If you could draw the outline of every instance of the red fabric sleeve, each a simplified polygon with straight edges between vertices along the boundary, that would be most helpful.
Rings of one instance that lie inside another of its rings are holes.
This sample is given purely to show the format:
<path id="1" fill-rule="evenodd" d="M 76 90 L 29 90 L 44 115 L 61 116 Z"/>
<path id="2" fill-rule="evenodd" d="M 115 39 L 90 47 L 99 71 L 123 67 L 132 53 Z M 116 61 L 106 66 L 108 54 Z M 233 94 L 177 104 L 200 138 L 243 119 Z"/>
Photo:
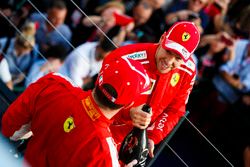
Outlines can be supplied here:
<path id="1" fill-rule="evenodd" d="M 182 89 L 180 89 L 175 97 L 168 107 L 167 107 L 161 115 L 157 117 L 155 121 L 148 129 L 148 137 L 153 140 L 155 144 L 157 144 L 165 138 L 172 130 L 176 125 L 181 117 L 185 114 L 186 110 L 186 103 L 188 99 L 190 93 L 193 87 L 193 83 L 190 78 L 190 80 L 185 82 L 186 84 L 182 86 Z"/>
<path id="2" fill-rule="evenodd" d="M 15 131 L 20 130 L 21 126 L 30 122 L 32 117 L 33 112 L 35 107 L 34 105 L 35 103 L 36 97 L 46 84 L 43 84 L 43 82 L 37 82 L 35 83 L 30 85 L 14 102 L 9 106 L 7 110 L 4 114 L 2 120 L 2 133 L 7 137 L 9 137 L 13 135 Z"/>

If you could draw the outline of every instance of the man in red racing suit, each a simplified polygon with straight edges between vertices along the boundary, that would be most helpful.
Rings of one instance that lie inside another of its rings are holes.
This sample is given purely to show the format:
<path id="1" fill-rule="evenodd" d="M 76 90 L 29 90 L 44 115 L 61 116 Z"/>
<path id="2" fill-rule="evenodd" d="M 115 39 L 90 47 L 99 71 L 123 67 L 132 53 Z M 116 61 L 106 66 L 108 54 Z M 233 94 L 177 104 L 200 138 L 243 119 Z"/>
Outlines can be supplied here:
<path id="1" fill-rule="evenodd" d="M 141 64 L 133 60 L 126 61 L 118 58 L 115 62 L 104 65 L 98 78 L 98 83 L 93 91 L 85 92 L 79 87 L 74 85 L 71 81 L 56 73 L 49 74 L 29 86 L 17 100 L 13 102 L 5 113 L 2 120 L 2 133 L 13 140 L 18 140 L 27 132 L 33 133 L 26 149 L 24 157 L 28 164 L 34 167 L 83 167 L 119 167 L 117 149 L 110 132 L 109 127 L 112 121 L 111 119 L 123 106 L 128 105 L 137 98 L 140 94 L 148 89 L 149 78 L 145 72 L 145 70 Z M 128 90 L 133 91 L 132 96 L 128 96 L 129 93 L 123 90 Z M 137 162 L 133 161 L 126 166 L 131 167 Z"/>
<path id="2" fill-rule="evenodd" d="M 158 44 L 149 43 L 147 44 L 136 44 L 124 46 L 117 49 L 107 56 L 104 62 L 112 61 L 116 57 L 124 57 L 131 58 L 141 63 L 147 71 L 151 81 L 151 89 L 143 94 L 138 102 L 142 105 L 142 102 L 147 103 L 152 107 L 152 112 L 151 123 L 147 130 L 149 141 L 150 152 L 149 153 L 152 158 L 153 154 L 154 144 L 157 144 L 166 137 L 173 128 L 178 122 L 180 118 L 185 114 L 186 109 L 185 109 L 187 101 L 195 80 L 196 68 L 191 55 L 198 45 L 200 36 L 198 31 L 194 24 L 189 22 L 179 22 L 172 26 L 169 30 L 163 34 Z M 132 129 L 133 125 L 143 129 L 145 123 L 151 115 L 140 111 L 141 107 L 135 103 L 129 112 L 120 112 L 117 116 L 111 128 L 111 130 L 117 144 L 121 143 L 127 133 Z"/>

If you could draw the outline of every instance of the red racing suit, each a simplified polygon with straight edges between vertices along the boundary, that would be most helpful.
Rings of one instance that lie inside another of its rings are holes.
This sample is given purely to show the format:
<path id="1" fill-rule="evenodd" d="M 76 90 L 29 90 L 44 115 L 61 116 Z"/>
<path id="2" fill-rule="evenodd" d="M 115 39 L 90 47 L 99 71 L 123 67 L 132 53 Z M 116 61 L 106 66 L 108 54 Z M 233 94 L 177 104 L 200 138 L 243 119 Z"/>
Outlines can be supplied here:
<path id="1" fill-rule="evenodd" d="M 146 69 L 151 80 L 151 87 L 150 91 L 143 93 L 140 100 L 139 99 L 140 105 L 142 101 L 148 103 L 152 108 L 153 113 L 151 123 L 147 129 L 148 137 L 153 140 L 156 145 L 169 134 L 169 133 L 178 122 L 180 118 L 185 114 L 187 101 L 195 80 L 196 68 L 193 59 L 191 58 L 185 63 L 184 63 L 178 68 L 172 70 L 166 74 L 162 74 L 158 72 L 156 65 L 155 55 L 159 44 L 154 44 L 150 43 L 148 44 L 138 44 L 128 45 L 117 49 L 110 54 L 105 58 L 104 62 L 113 61 L 118 57 L 122 57 L 131 58 L 138 61 L 142 63 L 145 69 Z M 132 123 L 128 112 L 124 110 L 117 115 L 113 124 L 111 128 L 113 136 L 118 144 L 123 140 L 125 136 L 132 128 Z"/>
<path id="2" fill-rule="evenodd" d="M 4 135 L 9 137 L 13 135 L 15 131 L 19 130 L 21 126 L 31 122 L 30 130 L 34 133 L 27 146 L 24 157 L 31 166 L 38 167 L 84 167 L 82 166 L 89 167 L 120 166 L 118 162 L 118 157 L 116 147 L 111 136 L 109 128 L 111 121 L 106 118 L 99 109 L 93 99 L 91 92 L 85 92 L 81 90 L 81 88 L 73 86 L 70 82 L 66 80 L 57 74 L 53 73 L 54 74 L 49 74 L 27 88 L 23 94 L 19 96 L 17 100 L 12 103 L 4 115 L 2 121 L 2 132 Z"/>

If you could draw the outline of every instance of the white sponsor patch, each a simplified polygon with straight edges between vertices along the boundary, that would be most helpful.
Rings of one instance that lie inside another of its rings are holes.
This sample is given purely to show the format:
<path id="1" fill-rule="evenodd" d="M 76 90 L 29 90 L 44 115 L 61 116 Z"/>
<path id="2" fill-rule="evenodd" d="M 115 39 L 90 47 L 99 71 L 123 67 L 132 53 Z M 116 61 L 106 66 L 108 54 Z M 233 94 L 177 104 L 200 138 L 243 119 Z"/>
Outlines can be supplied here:
<path id="1" fill-rule="evenodd" d="M 182 54 L 183 57 L 186 61 L 190 56 L 191 54 L 187 51 L 189 50 L 187 50 L 181 45 L 177 43 L 167 39 L 168 41 L 165 45 L 166 47 L 177 51 Z"/>
<path id="2" fill-rule="evenodd" d="M 193 71 L 195 71 L 195 64 L 190 60 L 188 60 L 185 64 L 187 67 Z"/>
<path id="3" fill-rule="evenodd" d="M 165 127 L 165 123 L 167 120 L 168 114 L 164 113 L 163 114 L 163 115 L 156 128 L 158 130 L 163 131 L 164 125 Z"/>
<path id="4" fill-rule="evenodd" d="M 146 59 L 147 58 L 147 54 L 146 51 L 139 51 L 141 52 L 136 52 L 126 55 L 124 55 L 128 58 L 130 58 L 134 60 L 139 60 Z"/>

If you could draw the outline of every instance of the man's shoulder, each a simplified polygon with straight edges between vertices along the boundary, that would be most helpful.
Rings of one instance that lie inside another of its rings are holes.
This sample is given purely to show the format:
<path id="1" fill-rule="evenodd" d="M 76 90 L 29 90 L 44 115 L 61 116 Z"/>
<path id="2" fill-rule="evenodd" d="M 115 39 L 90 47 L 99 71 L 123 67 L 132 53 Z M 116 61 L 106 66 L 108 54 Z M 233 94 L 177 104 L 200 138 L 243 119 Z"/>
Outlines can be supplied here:
<path id="1" fill-rule="evenodd" d="M 196 65 L 193 59 L 191 58 L 190 57 L 187 61 L 187 62 L 182 63 L 180 67 L 178 67 L 178 69 L 190 75 L 191 76 L 195 75 L 196 71 Z"/>
<path id="2" fill-rule="evenodd" d="M 152 43 L 139 43 L 137 44 L 131 44 L 123 46 L 113 51 L 110 55 L 113 55 L 115 57 L 119 56 L 117 57 L 125 56 L 132 59 L 144 59 L 151 50 L 153 50 L 153 47 L 156 46 Z"/>
<path id="3" fill-rule="evenodd" d="M 70 87 L 74 87 L 79 88 L 79 86 L 74 83 L 71 79 L 66 76 L 63 75 L 59 73 L 50 73 L 46 75 L 37 81 L 38 82 L 46 81 L 50 82 L 51 80 L 51 85 L 53 81 L 57 82 L 57 83 L 59 82 L 69 86 Z"/>
<path id="4" fill-rule="evenodd" d="M 33 21 L 44 22 L 45 21 L 44 16 L 46 19 L 47 16 L 48 15 L 43 13 L 43 17 L 40 13 L 36 12 L 34 14 L 33 12 L 30 16 L 30 20 Z"/>
<path id="5" fill-rule="evenodd" d="M 62 24 L 58 27 L 57 28 L 58 30 L 63 33 L 71 34 L 72 33 L 68 25 L 64 24 Z"/>

